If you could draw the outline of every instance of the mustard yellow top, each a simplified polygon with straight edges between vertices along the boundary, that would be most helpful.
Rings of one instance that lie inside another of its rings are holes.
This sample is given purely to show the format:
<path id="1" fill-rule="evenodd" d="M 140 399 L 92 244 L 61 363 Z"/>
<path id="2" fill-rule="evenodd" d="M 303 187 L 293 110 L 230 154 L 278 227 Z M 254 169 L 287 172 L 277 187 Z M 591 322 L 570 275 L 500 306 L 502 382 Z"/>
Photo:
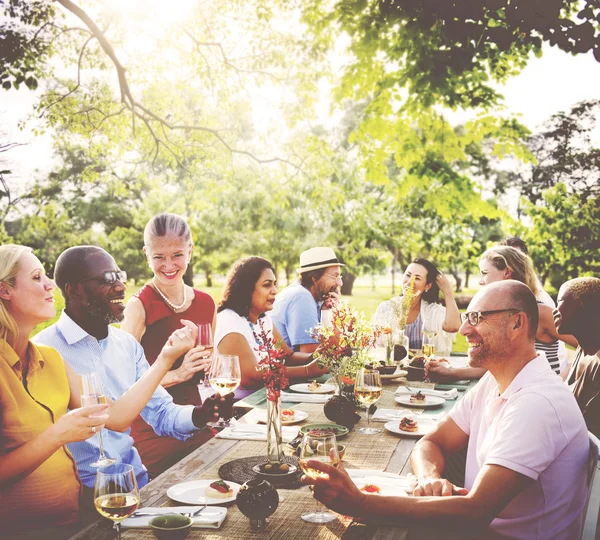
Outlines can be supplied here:
<path id="1" fill-rule="evenodd" d="M 70 393 L 64 362 L 57 351 L 49 347 L 29 343 L 30 362 L 25 384 L 22 378 L 20 361 L 16 353 L 6 341 L 0 339 L 0 453 L 6 454 L 36 437 L 67 412 Z M 29 528 L 67 525 L 78 521 L 80 486 L 76 463 L 64 445 L 28 476 L 14 484 L 0 487 L 0 526 L 4 532 L 11 529 L 21 530 Z"/>

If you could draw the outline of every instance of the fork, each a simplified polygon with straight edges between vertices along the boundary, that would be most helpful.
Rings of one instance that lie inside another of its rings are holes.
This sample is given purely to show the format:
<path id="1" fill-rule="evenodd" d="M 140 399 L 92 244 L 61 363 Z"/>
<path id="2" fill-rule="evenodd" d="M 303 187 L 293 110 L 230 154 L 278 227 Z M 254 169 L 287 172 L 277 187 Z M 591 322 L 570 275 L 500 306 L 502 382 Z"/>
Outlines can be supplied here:
<path id="1" fill-rule="evenodd" d="M 164 515 L 164 512 L 146 512 L 142 510 L 140 511 L 136 511 L 131 517 L 151 516 L 155 516 Z M 199 516 L 203 510 L 208 506 L 206 504 L 194 512 L 175 512 L 177 513 L 191 518 Z"/>
<path id="2" fill-rule="evenodd" d="M 185 512 L 182 514 L 188 517 L 193 518 L 199 516 L 203 510 L 207 508 L 207 506 L 206 504 L 194 512 L 189 512 L 185 513 Z"/>

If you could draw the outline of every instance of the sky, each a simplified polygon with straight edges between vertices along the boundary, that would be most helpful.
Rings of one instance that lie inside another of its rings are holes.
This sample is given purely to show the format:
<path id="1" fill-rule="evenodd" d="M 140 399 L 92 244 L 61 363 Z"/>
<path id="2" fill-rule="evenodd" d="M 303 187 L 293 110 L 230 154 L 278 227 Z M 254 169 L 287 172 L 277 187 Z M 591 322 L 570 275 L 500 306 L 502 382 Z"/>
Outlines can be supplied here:
<path id="1" fill-rule="evenodd" d="M 511 79 L 499 89 L 504 96 L 507 112 L 519 114 L 521 122 L 533 130 L 556 112 L 567 109 L 580 100 L 600 98 L 600 63 L 596 62 L 591 53 L 582 55 L 573 56 L 556 48 L 546 47 L 541 59 L 533 57 L 521 74 Z M 49 135 L 38 137 L 34 136 L 29 129 L 20 132 L 18 125 L 30 115 L 35 101 L 35 95 L 23 86 L 20 91 L 0 91 L 0 141 L 26 143 L 27 145 L 12 150 L 0 156 L 0 168 L 10 168 L 13 172 L 10 181 L 22 183 L 23 188 L 37 175 L 49 170 L 52 165 L 53 152 Z M 316 113 L 321 116 L 328 114 L 329 104 L 328 99 L 323 99 Z M 468 119 L 468 113 L 460 112 L 455 115 L 457 123 Z M 269 100 L 257 98 L 257 107 L 269 107 Z M 600 125 L 595 139 L 600 143 Z M 30 121 L 30 128 L 38 122 Z"/>

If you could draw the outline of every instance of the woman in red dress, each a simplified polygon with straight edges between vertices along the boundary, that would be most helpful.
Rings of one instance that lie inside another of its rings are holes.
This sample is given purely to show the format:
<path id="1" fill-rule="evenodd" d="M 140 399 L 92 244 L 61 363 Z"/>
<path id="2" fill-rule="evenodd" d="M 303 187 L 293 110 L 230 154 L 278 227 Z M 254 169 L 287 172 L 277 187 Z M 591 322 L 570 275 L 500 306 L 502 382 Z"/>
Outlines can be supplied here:
<path id="1" fill-rule="evenodd" d="M 181 318 L 198 323 L 211 323 L 214 331 L 215 319 L 215 303 L 211 296 L 185 284 L 183 279 L 190 261 L 193 246 L 190 228 L 183 218 L 175 214 L 164 213 L 154 216 L 146 225 L 144 233 L 144 252 L 154 275 L 150 283 L 143 286 L 127 303 L 122 329 L 133 335 L 142 345 L 149 364 L 153 363 L 167 340 L 174 330 L 181 327 Z M 155 477 L 212 437 L 212 432 L 202 430 L 186 441 L 180 441 L 170 437 L 159 436 L 139 416 L 132 426 L 131 434 L 135 441 L 135 445 L 151 477 Z M 160 383 L 171 394 L 175 403 L 182 405 L 201 405 L 197 384 L 202 378 L 202 372 L 209 367 L 211 358 L 201 348 L 193 347 L 177 361 Z"/>

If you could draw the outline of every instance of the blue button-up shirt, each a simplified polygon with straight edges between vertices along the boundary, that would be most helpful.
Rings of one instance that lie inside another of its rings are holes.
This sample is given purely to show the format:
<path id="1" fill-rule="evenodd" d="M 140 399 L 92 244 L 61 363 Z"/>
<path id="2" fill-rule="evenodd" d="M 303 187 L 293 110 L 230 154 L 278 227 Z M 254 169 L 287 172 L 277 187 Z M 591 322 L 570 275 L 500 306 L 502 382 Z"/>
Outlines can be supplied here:
<path id="1" fill-rule="evenodd" d="M 321 303 L 317 303 L 311 293 L 298 282 L 289 286 L 277 296 L 272 313 L 272 320 L 283 340 L 294 350 L 299 350 L 299 345 L 317 343 L 317 339 L 311 338 L 310 331 L 321 322 Z"/>
<path id="2" fill-rule="evenodd" d="M 57 323 L 40 332 L 32 341 L 55 348 L 77 373 L 82 374 L 97 372 L 101 378 L 105 393 L 112 400 L 119 399 L 150 367 L 145 358 L 143 348 L 131 335 L 121 330 L 110 326 L 107 338 L 99 340 L 90 335 L 78 325 L 63 311 Z M 151 425 L 158 435 L 169 436 L 182 440 L 188 439 L 196 428 L 192 421 L 193 406 L 182 406 L 174 404 L 171 396 L 162 386 L 158 387 L 141 413 L 142 418 Z M 103 447 L 106 455 L 133 466 L 135 471 L 139 488 L 148 483 L 147 471 L 140 458 L 128 428 L 124 433 L 103 429 L 102 434 Z M 96 471 L 91 465 L 99 456 L 98 438 L 94 435 L 85 441 L 72 443 L 67 445 L 77 463 L 82 483 L 89 488 L 94 486 Z"/>

